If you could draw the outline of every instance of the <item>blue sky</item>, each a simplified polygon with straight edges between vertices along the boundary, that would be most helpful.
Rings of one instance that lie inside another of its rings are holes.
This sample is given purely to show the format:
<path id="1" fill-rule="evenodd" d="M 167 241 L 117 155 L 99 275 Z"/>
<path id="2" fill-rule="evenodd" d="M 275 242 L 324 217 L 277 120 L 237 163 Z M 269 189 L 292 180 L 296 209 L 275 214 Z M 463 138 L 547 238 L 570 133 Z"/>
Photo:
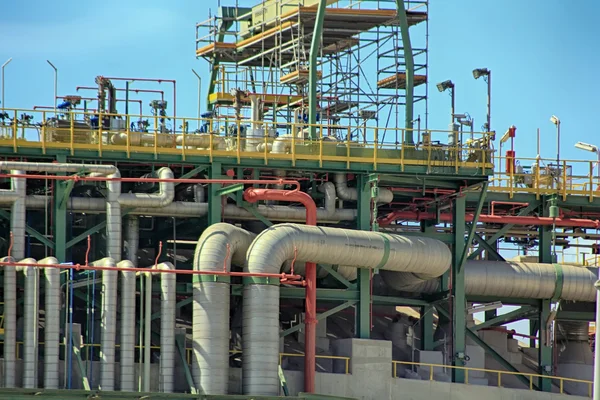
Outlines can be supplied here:
<path id="1" fill-rule="evenodd" d="M 430 129 L 446 129 L 449 116 L 449 97 L 435 89 L 435 82 L 452 79 L 456 86 L 458 113 L 467 112 L 475 118 L 477 128 L 485 121 L 486 87 L 482 80 L 474 81 L 471 72 L 475 67 L 487 67 L 493 71 L 492 127 L 501 134 L 512 124 L 517 126 L 517 156 L 536 157 L 536 128 L 542 129 L 542 157 L 553 158 L 556 154 L 556 134 L 548 118 L 555 113 L 562 121 L 562 158 L 591 159 L 590 155 L 572 147 L 577 140 L 599 144 L 600 81 L 593 76 L 600 62 L 597 40 L 600 36 L 600 26 L 594 18 L 600 14 L 600 3 L 588 0 L 577 2 L 577 7 L 564 0 L 491 1 L 459 0 L 431 0 L 429 42 L 430 115 L 429 124 Z M 10 57 L 14 59 L 6 68 L 5 107 L 30 108 L 34 105 L 53 105 L 53 71 L 47 63 L 46 58 L 59 68 L 59 95 L 74 94 L 77 85 L 93 86 L 95 75 L 173 79 L 178 81 L 177 115 L 195 117 L 197 81 L 190 68 L 200 72 L 204 82 L 208 82 L 208 63 L 195 59 L 195 23 L 207 19 L 210 10 L 217 11 L 217 0 L 178 0 L 169 2 L 152 0 L 107 0 L 96 2 L 67 0 L 57 3 L 38 0 L 5 3 L 0 17 L 0 64 Z M 223 5 L 234 5 L 236 0 L 222 0 Z M 238 4 L 248 6 L 256 2 L 240 0 Z M 162 84 L 170 100 L 170 85 Z M 159 88 L 139 83 L 138 88 Z M 150 98 L 139 96 L 146 104 Z"/>

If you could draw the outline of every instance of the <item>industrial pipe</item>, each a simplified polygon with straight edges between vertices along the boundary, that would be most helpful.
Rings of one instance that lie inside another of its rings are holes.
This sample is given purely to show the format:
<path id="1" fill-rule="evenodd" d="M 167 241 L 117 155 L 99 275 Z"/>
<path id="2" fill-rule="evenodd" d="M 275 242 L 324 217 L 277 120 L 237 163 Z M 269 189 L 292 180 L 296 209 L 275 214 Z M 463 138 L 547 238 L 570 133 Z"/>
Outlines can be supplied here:
<path id="1" fill-rule="evenodd" d="M 529 225 L 567 227 L 579 227 L 596 229 L 600 228 L 600 220 L 556 218 L 532 216 L 488 215 L 479 215 L 478 222 L 502 224 Z M 427 220 L 436 220 L 438 217 L 435 213 L 427 212 L 405 211 L 394 211 L 379 221 L 381 226 L 388 225 L 397 220 L 410 220 L 414 221 Z M 448 213 L 439 214 L 439 222 L 452 222 L 452 215 Z M 465 222 L 473 222 L 473 214 L 465 214 Z"/>
<path id="2" fill-rule="evenodd" d="M 347 178 L 345 173 L 336 173 L 334 176 L 334 181 L 337 194 L 340 199 L 347 201 L 357 201 L 358 195 L 357 188 L 348 187 L 347 182 Z M 379 188 L 379 193 L 376 199 L 376 203 L 381 203 L 388 204 L 392 202 L 394 196 L 392 191 L 388 189 L 384 188 Z"/>
<path id="3" fill-rule="evenodd" d="M 223 395 L 228 393 L 229 363 L 229 335 L 230 285 L 227 277 L 205 276 L 197 276 L 193 277 L 193 326 L 192 341 L 194 361 L 192 368 L 194 383 L 200 392 L 210 395 Z M 198 241 L 194 255 L 193 270 L 208 272 L 215 271 L 230 272 L 232 263 L 242 267 L 244 263 L 247 249 L 256 235 L 233 225 L 224 223 L 218 223 L 210 226 L 203 232 Z"/>
<path id="4" fill-rule="evenodd" d="M 160 366 L 159 391 L 167 393 L 172 393 L 174 389 L 175 369 L 175 339 L 176 307 L 176 274 L 160 274 L 161 282 L 161 322 L 160 333 L 161 331 L 160 344 L 161 349 L 160 358 Z M 167 262 L 156 265 L 156 270 L 175 270 L 173 264 Z"/>
<path id="5" fill-rule="evenodd" d="M 119 297 L 121 305 L 120 347 L 120 390 L 125 391 L 135 391 L 135 332 L 136 304 L 135 306 L 136 294 L 136 281 L 135 272 L 125 271 L 121 271 L 121 292 Z M 117 269 L 126 268 L 134 268 L 135 264 L 129 260 L 123 260 L 117 264 Z"/>
<path id="6" fill-rule="evenodd" d="M 114 259 L 107 257 L 91 263 L 91 267 L 103 267 L 102 277 L 101 320 L 101 342 L 100 353 L 101 369 L 100 386 L 103 391 L 113 391 L 115 378 L 115 355 L 117 312 L 117 281 L 118 277 Z"/>
<path id="7" fill-rule="evenodd" d="M 314 393 L 315 389 L 316 357 L 316 326 L 317 322 L 316 309 L 316 285 L 317 281 L 316 270 L 316 263 L 306 260 L 305 267 L 305 278 L 306 282 L 305 301 L 305 330 L 304 391 L 310 393 Z M 314 200 L 307 193 L 299 191 L 292 191 L 248 188 L 244 193 L 244 199 L 250 203 L 254 203 L 261 200 L 274 200 L 292 202 L 300 202 L 306 209 L 306 226 L 316 226 L 317 222 L 317 209 Z M 246 385 L 246 379 L 243 377 L 243 384 L 244 390 Z M 246 286 L 244 289 L 244 297 L 246 294 Z M 256 372 L 249 370 L 253 374 Z"/>
<path id="8" fill-rule="evenodd" d="M 57 367 L 59 363 L 60 318 L 61 300 L 60 275 L 60 270 L 49 268 L 44 271 L 45 287 L 44 317 L 45 321 L 44 334 L 44 389 L 59 389 L 59 370 Z M 53 257 L 48 257 L 40 261 L 40 263 L 53 264 L 57 264 L 58 260 Z"/>
<path id="9" fill-rule="evenodd" d="M 352 266 L 359 268 L 376 268 L 413 273 L 415 278 L 428 279 L 439 277 L 449 268 L 452 256 L 447 246 L 437 240 L 421 237 L 405 237 L 372 232 L 291 224 L 283 224 L 270 227 L 257 236 L 248 250 L 246 260 L 246 270 L 251 273 L 278 272 L 285 261 L 291 260 L 330 264 L 338 264 Z M 244 287 L 244 320 L 243 331 L 244 347 L 243 370 L 243 390 L 245 394 L 262 395 L 277 395 L 279 387 L 278 376 L 278 326 L 279 290 L 278 282 L 256 281 Z"/>
<path id="10" fill-rule="evenodd" d="M 19 266 L 20 262 L 16 262 L 16 270 L 24 272 L 25 280 L 25 291 L 23 321 L 24 351 L 23 358 L 23 388 L 37 388 L 38 376 L 38 328 L 39 298 L 38 294 L 39 286 L 39 272 L 37 268 L 29 266 Z M 21 261 L 27 263 L 34 263 L 37 261 L 31 258 L 27 258 Z"/>

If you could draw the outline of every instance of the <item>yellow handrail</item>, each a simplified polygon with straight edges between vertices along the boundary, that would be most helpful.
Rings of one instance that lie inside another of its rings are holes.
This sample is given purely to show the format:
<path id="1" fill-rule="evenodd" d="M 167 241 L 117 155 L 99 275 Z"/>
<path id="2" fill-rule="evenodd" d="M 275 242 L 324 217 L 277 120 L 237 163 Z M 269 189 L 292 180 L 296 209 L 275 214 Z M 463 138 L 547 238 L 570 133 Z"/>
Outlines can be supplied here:
<path id="1" fill-rule="evenodd" d="M 502 376 L 505 375 L 522 376 L 529 377 L 530 381 L 529 389 L 533 391 L 533 378 L 541 378 L 555 380 L 559 381 L 560 394 L 564 394 L 564 382 L 584 383 L 588 385 L 588 394 L 591 398 L 593 381 L 571 378 L 546 375 L 524 372 L 505 371 L 481 368 L 438 364 L 403 361 L 393 360 L 393 377 L 397 377 L 397 364 L 412 366 L 425 367 L 429 367 L 429 380 L 434 381 L 434 368 L 441 368 L 456 369 L 465 371 L 465 384 L 468 384 L 469 371 L 476 371 L 497 374 L 497 386 L 502 388 Z"/>

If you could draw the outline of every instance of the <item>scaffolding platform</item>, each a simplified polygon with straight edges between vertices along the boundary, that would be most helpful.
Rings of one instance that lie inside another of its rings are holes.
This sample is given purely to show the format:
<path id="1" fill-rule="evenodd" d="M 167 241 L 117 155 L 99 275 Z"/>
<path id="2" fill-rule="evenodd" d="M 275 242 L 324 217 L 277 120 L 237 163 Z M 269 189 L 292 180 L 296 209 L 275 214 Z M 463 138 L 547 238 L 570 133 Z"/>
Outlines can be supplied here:
<path id="1" fill-rule="evenodd" d="M 382 79 L 377 82 L 377 87 L 380 89 L 406 89 L 406 72 L 400 72 L 396 74 L 386 78 Z M 427 76 L 423 75 L 414 75 L 414 86 L 418 86 L 427 82 Z"/>
<path id="2" fill-rule="evenodd" d="M 280 106 L 297 103 L 302 101 L 303 97 L 298 95 L 282 94 L 263 94 L 253 93 L 259 96 L 265 105 L 276 105 Z M 210 94 L 208 99 L 210 104 L 233 104 L 234 100 L 234 96 L 229 93 L 219 92 L 215 92 Z M 243 104 L 250 104 L 250 97 L 247 95 L 242 95 L 240 99 Z"/>
<path id="3" fill-rule="evenodd" d="M 301 70 L 297 70 L 285 75 L 280 78 L 280 83 L 284 84 L 295 85 L 300 85 L 307 84 L 309 79 L 309 69 L 303 69 Z M 317 79 L 321 79 L 322 75 L 322 71 L 317 71 Z"/>

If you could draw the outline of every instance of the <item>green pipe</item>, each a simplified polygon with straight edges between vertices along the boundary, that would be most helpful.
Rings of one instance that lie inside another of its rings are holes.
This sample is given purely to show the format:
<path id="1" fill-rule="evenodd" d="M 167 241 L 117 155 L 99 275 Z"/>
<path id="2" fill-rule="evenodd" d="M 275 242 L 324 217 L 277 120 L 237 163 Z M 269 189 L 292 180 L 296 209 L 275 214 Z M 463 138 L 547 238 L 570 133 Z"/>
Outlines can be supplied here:
<path id="1" fill-rule="evenodd" d="M 311 43 L 309 65 L 309 108 L 310 140 L 316 140 L 316 121 L 317 99 L 317 58 L 321 42 L 321 38 L 324 22 L 325 11 L 327 3 L 327 0 L 320 0 L 317 12 L 315 26 Z"/>
<path id="2" fill-rule="evenodd" d="M 408 130 L 405 132 L 404 143 L 410 145 L 414 144 L 413 133 L 413 108 L 414 86 L 414 62 L 411 41 L 410 42 L 409 27 L 405 7 L 404 0 L 396 0 L 397 10 L 397 14 L 399 22 L 404 52 L 405 63 L 406 69 L 405 73 L 406 79 L 406 87 L 405 92 L 406 96 L 405 115 L 405 128 Z"/>

